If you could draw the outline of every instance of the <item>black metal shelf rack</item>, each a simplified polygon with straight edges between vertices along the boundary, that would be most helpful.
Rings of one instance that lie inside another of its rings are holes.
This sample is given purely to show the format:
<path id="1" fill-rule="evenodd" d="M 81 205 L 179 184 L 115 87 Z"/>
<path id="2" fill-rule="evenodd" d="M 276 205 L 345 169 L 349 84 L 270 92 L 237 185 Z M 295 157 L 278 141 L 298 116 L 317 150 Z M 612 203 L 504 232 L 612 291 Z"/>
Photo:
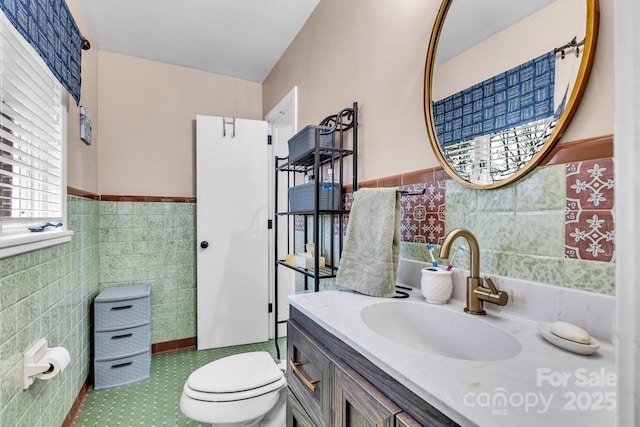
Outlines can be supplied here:
<path id="1" fill-rule="evenodd" d="M 344 208 L 344 200 L 341 200 L 340 209 L 320 209 L 320 193 L 323 183 L 320 177 L 329 169 L 333 170 L 333 178 L 330 192 L 339 187 L 344 199 L 344 185 L 350 183 L 352 191 L 357 190 L 358 114 L 358 105 L 355 101 L 352 106 L 343 109 L 336 114 L 326 118 L 317 126 L 312 126 L 315 133 L 315 145 L 292 160 L 287 157 L 275 157 L 274 198 L 275 202 L 274 223 L 274 252 L 276 256 L 274 275 L 275 298 L 274 299 L 275 339 L 278 358 L 280 358 L 280 350 L 277 342 L 278 324 L 287 321 L 278 321 L 278 267 L 284 267 L 303 274 L 305 291 L 319 292 L 320 288 L 320 281 L 324 279 L 335 278 L 339 264 L 333 258 L 342 253 L 344 230 L 344 218 L 350 212 Z M 304 268 L 288 264 L 285 259 L 277 259 L 283 250 L 282 243 L 279 238 L 277 217 L 287 217 L 286 254 L 295 252 L 296 247 L 294 224 L 296 216 L 304 217 L 303 226 L 304 244 L 308 243 L 309 227 L 311 228 L 312 242 L 316 245 L 312 268 Z M 289 196 L 285 208 L 278 206 L 279 177 L 286 177 L 288 188 L 302 184 L 305 175 L 312 175 L 314 179 L 312 206 L 307 209 L 297 209 L 291 212 Z M 331 216 L 328 247 L 325 247 L 325 239 L 321 238 L 322 217 Z M 320 143 L 321 136 L 331 135 L 332 143 L 329 147 Z M 326 252 L 330 255 L 325 266 L 320 268 L 320 255 Z M 344 182 L 345 173 L 351 174 L 350 182 Z M 350 173 L 347 168 L 347 158 L 351 163 Z M 337 239 L 333 238 L 334 226 Z"/>

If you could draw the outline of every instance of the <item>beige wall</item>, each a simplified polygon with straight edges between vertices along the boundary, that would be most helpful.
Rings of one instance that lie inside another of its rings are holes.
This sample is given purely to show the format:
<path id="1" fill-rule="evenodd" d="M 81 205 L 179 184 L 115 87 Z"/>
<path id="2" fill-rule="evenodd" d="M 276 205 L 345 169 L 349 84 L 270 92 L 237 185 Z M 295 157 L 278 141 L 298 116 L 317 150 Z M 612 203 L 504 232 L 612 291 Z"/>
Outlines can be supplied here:
<path id="1" fill-rule="evenodd" d="M 563 0 L 555 2 L 511 26 L 495 34 L 445 62 L 438 62 L 434 72 L 432 92 L 432 99 L 436 101 L 468 88 L 507 70 L 511 69 L 549 52 L 554 47 L 563 45 L 574 37 L 581 41 L 585 38 L 586 0 Z M 577 73 L 582 56 L 578 59 L 572 50 L 572 55 L 566 55 L 565 59 L 560 59 L 559 54 L 555 62 L 556 79 L 560 74 L 560 68 L 574 68 Z M 442 37 L 450 31 L 455 34 L 457 29 L 448 25 L 448 20 L 442 31 Z M 542 32 L 538 30 L 546 24 L 549 26 Z M 439 48 L 438 57 L 444 51 Z M 560 86 L 557 79 L 554 85 Z M 570 15 L 574 19 L 566 19 Z"/>
<path id="2" fill-rule="evenodd" d="M 73 99 L 69 96 L 67 161 L 68 163 L 67 182 L 69 186 L 93 193 L 98 193 L 98 158 L 99 136 L 97 131 L 99 127 L 98 106 L 98 52 L 85 18 L 81 11 L 77 0 L 67 0 L 67 4 L 82 34 L 93 46 L 89 51 L 82 50 L 82 76 L 80 105 L 85 106 L 92 116 L 94 133 L 91 145 L 87 145 L 80 139 L 79 122 L 79 108 Z"/>
<path id="3" fill-rule="evenodd" d="M 88 146 L 79 139 L 78 108 L 71 102 L 69 121 L 68 185 L 94 193 L 186 197 L 195 197 L 194 151 L 194 119 L 196 114 L 220 115 L 259 119 L 295 86 L 299 88 L 299 127 L 316 122 L 357 100 L 360 104 L 360 132 L 359 179 L 368 179 L 436 166 L 437 162 L 428 143 L 423 114 L 423 91 L 424 63 L 432 25 L 440 2 L 382 0 L 358 1 L 322 0 L 306 24 L 262 85 L 176 66 L 100 51 L 94 46 L 83 54 L 82 103 L 94 117 L 93 145 Z M 602 0 L 600 29 L 594 67 L 583 101 L 562 141 L 570 141 L 613 133 L 613 3 Z M 76 0 L 67 0 L 83 34 L 91 41 L 91 35 Z"/>
<path id="4" fill-rule="evenodd" d="M 391 0 L 359 1 L 322 0 L 308 21 L 263 84 L 263 111 L 268 112 L 294 85 L 298 85 L 298 110 L 300 128 L 309 123 L 316 123 L 327 115 L 356 100 L 361 104 L 360 129 L 359 179 L 371 179 L 436 166 L 437 162 L 428 142 L 423 112 L 423 90 L 424 66 L 431 30 L 440 2 L 416 0 L 395 1 Z M 594 66 L 583 101 L 562 141 L 570 141 L 613 133 L 613 1 L 602 1 L 600 31 Z"/>
<path id="5" fill-rule="evenodd" d="M 195 118 L 197 114 L 256 119 L 262 119 L 261 98 L 261 85 L 187 68 L 101 51 L 99 55 L 99 114 L 100 118 L 99 137 L 99 194 L 186 197 L 195 197 Z"/>

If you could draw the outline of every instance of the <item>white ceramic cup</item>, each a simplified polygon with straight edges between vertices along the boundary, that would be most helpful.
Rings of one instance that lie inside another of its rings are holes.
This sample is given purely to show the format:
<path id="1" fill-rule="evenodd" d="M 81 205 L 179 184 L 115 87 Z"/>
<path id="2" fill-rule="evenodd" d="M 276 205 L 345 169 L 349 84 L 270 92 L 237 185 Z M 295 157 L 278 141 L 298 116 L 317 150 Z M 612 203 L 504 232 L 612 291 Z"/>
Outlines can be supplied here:
<path id="1" fill-rule="evenodd" d="M 422 294 L 428 302 L 436 304 L 446 304 L 451 297 L 453 289 L 452 280 L 452 272 L 434 267 L 422 268 L 421 286 Z"/>

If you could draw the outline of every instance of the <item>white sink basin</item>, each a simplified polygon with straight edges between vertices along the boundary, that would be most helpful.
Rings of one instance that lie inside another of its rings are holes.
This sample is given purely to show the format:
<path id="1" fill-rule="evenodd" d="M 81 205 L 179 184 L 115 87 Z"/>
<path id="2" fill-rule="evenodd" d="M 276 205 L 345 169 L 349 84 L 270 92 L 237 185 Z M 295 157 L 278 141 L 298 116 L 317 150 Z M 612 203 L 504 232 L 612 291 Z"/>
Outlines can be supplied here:
<path id="1" fill-rule="evenodd" d="M 450 358 L 477 361 L 494 361 L 512 358 L 521 352 L 521 345 L 513 336 L 475 316 L 442 308 L 425 303 L 405 302 L 383 302 L 366 306 L 361 311 L 360 315 L 366 326 L 376 333 L 398 344 L 412 349 Z"/>

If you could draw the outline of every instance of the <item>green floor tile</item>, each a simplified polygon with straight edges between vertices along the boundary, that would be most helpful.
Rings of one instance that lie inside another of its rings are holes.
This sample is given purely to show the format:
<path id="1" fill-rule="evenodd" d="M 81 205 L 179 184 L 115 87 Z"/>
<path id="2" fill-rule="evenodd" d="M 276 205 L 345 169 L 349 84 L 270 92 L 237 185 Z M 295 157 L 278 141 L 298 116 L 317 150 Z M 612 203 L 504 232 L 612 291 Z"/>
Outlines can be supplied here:
<path id="1" fill-rule="evenodd" d="M 205 426 L 188 418 L 182 414 L 179 408 L 179 401 L 185 381 L 194 370 L 207 363 L 229 355 L 253 351 L 268 351 L 275 359 L 276 351 L 273 340 L 268 342 L 200 351 L 194 349 L 182 350 L 153 356 L 151 363 L 151 374 L 149 379 L 135 384 L 103 390 L 90 390 L 73 425 L 79 427 L 142 426 L 146 427 L 165 426 L 177 427 L 188 426 Z M 282 361 L 286 359 L 286 338 L 280 338 L 279 343 Z"/>

